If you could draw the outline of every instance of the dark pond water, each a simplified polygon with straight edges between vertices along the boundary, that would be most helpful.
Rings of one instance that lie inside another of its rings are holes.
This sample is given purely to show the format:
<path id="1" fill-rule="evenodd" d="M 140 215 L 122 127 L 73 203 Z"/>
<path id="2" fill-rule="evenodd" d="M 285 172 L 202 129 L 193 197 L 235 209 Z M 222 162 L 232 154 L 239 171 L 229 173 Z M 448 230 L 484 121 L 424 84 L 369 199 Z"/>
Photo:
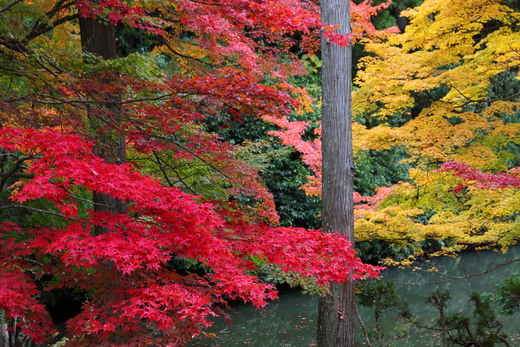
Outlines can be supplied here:
<path id="1" fill-rule="evenodd" d="M 279 300 L 273 302 L 261 310 L 256 310 L 249 305 L 238 305 L 231 308 L 232 325 L 228 326 L 224 321 L 218 321 L 207 331 L 215 333 L 215 338 L 195 339 L 188 347 L 215 346 L 227 347 L 244 346 L 283 347 L 297 347 L 314 346 L 318 297 L 305 295 L 296 290 L 282 291 Z M 386 270 L 382 273 L 384 279 L 393 280 L 402 284 L 398 286 L 399 295 L 408 301 L 412 312 L 424 319 L 424 323 L 432 322 L 437 316 L 434 308 L 424 304 L 424 298 L 431 292 L 438 290 L 450 290 L 452 298 L 449 305 L 450 312 L 472 312 L 472 306 L 468 304 L 468 295 L 474 292 L 492 292 L 494 283 L 516 272 L 520 272 L 520 261 L 498 268 L 484 275 L 435 283 L 448 278 L 428 271 L 409 269 L 402 270 L 394 268 Z M 457 259 L 443 258 L 421 265 L 425 266 L 435 266 L 446 275 L 461 276 L 483 272 L 499 264 L 520 258 L 520 247 L 514 247 L 506 254 L 487 251 L 466 253 Z M 422 330 L 410 324 L 404 324 L 390 315 L 384 320 L 385 345 L 402 347 L 423 346 L 442 346 L 439 334 L 429 330 Z M 511 317 L 500 317 L 504 323 L 503 331 L 509 333 L 510 346 L 520 346 L 520 315 Z M 371 327 L 373 313 L 359 306 L 361 316 L 367 326 Z M 366 345 L 361 337 L 358 344 Z"/>

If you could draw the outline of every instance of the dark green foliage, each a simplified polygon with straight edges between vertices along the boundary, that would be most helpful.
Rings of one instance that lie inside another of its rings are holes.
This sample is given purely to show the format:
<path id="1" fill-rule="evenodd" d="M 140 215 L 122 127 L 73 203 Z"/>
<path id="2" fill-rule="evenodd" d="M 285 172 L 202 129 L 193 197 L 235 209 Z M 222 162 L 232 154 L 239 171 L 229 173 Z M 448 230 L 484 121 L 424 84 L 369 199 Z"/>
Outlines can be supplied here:
<path id="1" fill-rule="evenodd" d="M 385 9 L 381 10 L 378 15 L 372 18 L 372 22 L 376 28 L 376 29 L 381 30 L 391 27 L 398 27 L 402 32 L 408 22 L 405 18 L 400 16 L 401 12 L 409 8 L 413 8 L 418 6 L 422 4 L 424 0 L 392 0 L 390 5 Z M 372 0 L 373 5 L 379 5 L 389 1 L 383 0 Z M 363 0 L 355 0 L 354 3 L 361 3 Z"/>
<path id="2" fill-rule="evenodd" d="M 125 57 L 133 53 L 142 53 L 149 52 L 156 46 L 160 45 L 161 36 L 159 36 L 135 27 L 121 25 L 116 28 L 117 42 L 117 52 L 119 57 Z"/>
<path id="3" fill-rule="evenodd" d="M 202 276 L 207 273 L 207 268 L 200 262 L 196 260 L 186 258 L 182 258 L 172 254 L 172 256 L 166 265 L 168 269 L 171 269 L 184 276 L 189 275 L 187 274 L 193 273 L 198 274 Z"/>
<path id="4" fill-rule="evenodd" d="M 449 336 L 449 342 L 453 345 L 467 346 L 490 347 L 498 344 L 509 345 L 506 339 L 506 334 L 500 332 L 502 326 L 502 322 L 498 321 L 496 311 L 492 308 L 490 298 L 475 292 L 470 295 L 469 301 L 474 305 L 473 318 L 460 313 L 451 314 L 446 317 L 446 324 Z"/>
<path id="5" fill-rule="evenodd" d="M 489 93 L 489 99 L 493 100 L 498 99 L 509 100 L 519 95 L 520 93 L 520 81 L 517 79 L 518 71 L 505 71 L 493 77 L 491 84 L 492 83 Z M 509 168 L 517 166 L 520 166 L 520 142 L 518 138 L 513 138 L 503 135 L 500 138 L 496 139 L 496 142 L 492 144 L 496 149 L 499 155 L 504 159 L 505 165 Z M 520 123 L 520 110 L 517 108 L 516 110 L 496 115 L 499 117 L 506 123 Z"/>
<path id="6" fill-rule="evenodd" d="M 511 315 L 515 315 L 520 309 L 520 274 L 515 274 L 510 277 L 503 280 L 495 284 L 496 294 L 486 294 L 486 296 L 499 305 L 501 314 Z"/>
<path id="7" fill-rule="evenodd" d="M 448 312 L 454 309 L 447 304 L 451 299 L 451 295 L 449 291 L 434 291 L 425 298 L 425 302 L 435 308 L 438 312 L 438 318 L 432 326 L 425 326 L 420 322 L 419 317 L 415 317 L 408 312 L 404 317 L 413 324 L 423 329 L 427 329 L 441 332 L 443 346 L 452 346 L 457 345 L 461 346 L 490 347 L 500 344 L 508 347 L 507 334 L 501 332 L 502 322 L 497 319 L 497 313 L 492 306 L 492 300 L 486 295 L 473 292 L 469 297 L 469 301 L 474 307 L 471 317 L 461 312 L 452 313 Z"/>
<path id="8" fill-rule="evenodd" d="M 357 154 L 355 158 L 355 175 L 354 190 L 364 196 L 372 196 L 377 187 L 390 186 L 400 181 L 406 181 L 409 177 L 408 173 L 409 165 L 399 162 L 407 157 L 405 149 L 401 147 L 387 150 L 375 151 L 363 151 Z"/>
<path id="9" fill-rule="evenodd" d="M 428 321 L 428 317 L 423 318 L 415 316 L 409 309 L 408 303 L 405 298 L 399 296 L 396 290 L 394 281 L 386 281 L 382 279 L 365 281 L 357 285 L 356 297 L 359 304 L 371 310 L 374 315 L 375 327 L 371 332 L 365 331 L 365 337 L 375 341 L 379 346 L 383 346 L 385 332 L 382 328 L 381 322 L 385 317 L 389 318 L 388 313 L 393 312 L 405 321 L 423 330 L 435 331 L 439 333 L 443 346 L 457 346 L 490 347 L 499 345 L 510 346 L 505 333 L 501 332 L 502 322 L 498 320 L 496 311 L 492 304 L 500 296 L 508 297 L 512 293 L 520 293 L 520 276 L 513 276 L 512 278 L 501 281 L 496 286 L 498 291 L 497 295 L 473 293 L 469 296 L 469 303 L 474 307 L 470 315 L 459 312 L 460 307 L 454 307 L 450 304 L 451 298 L 451 292 L 438 290 L 430 293 L 424 300 L 425 304 L 430 305 L 437 311 L 437 318 L 431 323 L 424 323 L 424 318 Z M 515 312 L 519 307 L 518 301 L 512 305 Z M 406 328 L 406 324 L 402 327 Z"/>
<path id="10" fill-rule="evenodd" d="M 402 260 L 415 253 L 416 249 L 411 247 L 403 246 L 398 246 L 397 243 L 393 244 L 383 240 L 373 240 L 369 241 L 361 241 L 355 243 L 355 248 L 358 253 L 359 258 L 363 260 L 363 262 L 375 265 L 380 264 L 386 257 L 398 261 Z"/>
<path id="11" fill-rule="evenodd" d="M 306 195 L 304 191 L 298 188 L 305 184 L 310 173 L 308 169 L 293 155 L 290 157 L 280 157 L 271 162 L 267 170 L 262 175 L 265 185 L 274 194 L 277 210 L 281 218 L 281 224 L 284 226 L 290 226 L 312 228 L 320 228 L 322 219 L 318 216 L 321 212 L 321 201 L 319 197 L 313 197 Z"/>
<path id="12" fill-rule="evenodd" d="M 240 119 L 224 114 L 220 118 L 214 117 L 207 117 L 206 128 L 220 135 L 225 142 L 238 145 L 248 141 L 264 141 L 268 144 L 261 147 L 264 154 L 264 163 L 262 167 L 261 176 L 266 187 L 273 193 L 278 214 L 280 215 L 280 225 L 310 228 L 320 228 L 321 222 L 318 216 L 321 211 L 321 200 L 317 197 L 307 196 L 304 191 L 299 188 L 307 182 L 310 171 L 302 162 L 298 153 L 292 149 L 281 150 L 285 148 L 275 139 L 266 133 L 272 130 L 278 130 L 275 125 L 253 117 L 245 115 Z"/>
<path id="13" fill-rule="evenodd" d="M 406 311 L 408 308 L 408 303 L 400 297 L 396 290 L 394 281 L 387 281 L 380 279 L 374 280 L 366 280 L 357 285 L 356 290 L 356 297 L 359 304 L 372 310 L 377 321 L 381 319 L 384 313 L 392 311 L 397 312 Z"/>
<path id="14" fill-rule="evenodd" d="M 381 324 L 382 320 L 387 313 L 392 312 L 402 315 L 408 313 L 408 303 L 400 297 L 395 288 L 395 281 L 387 281 L 380 279 L 375 280 L 367 280 L 362 282 L 356 286 L 356 298 L 358 303 L 363 306 L 368 308 L 373 312 L 375 321 L 375 328 L 371 331 L 367 333 L 369 338 L 376 340 L 379 346 L 383 346 L 384 331 L 382 329 Z"/>

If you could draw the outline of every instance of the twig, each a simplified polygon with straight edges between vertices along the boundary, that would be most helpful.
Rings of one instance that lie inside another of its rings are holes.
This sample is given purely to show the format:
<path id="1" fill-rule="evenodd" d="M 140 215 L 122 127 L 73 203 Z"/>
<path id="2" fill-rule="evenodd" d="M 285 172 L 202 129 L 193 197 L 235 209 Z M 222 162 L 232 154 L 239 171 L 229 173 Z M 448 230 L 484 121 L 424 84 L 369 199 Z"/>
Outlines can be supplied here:
<path id="1" fill-rule="evenodd" d="M 467 274 L 463 276 L 451 276 L 443 273 L 439 271 L 430 271 L 419 269 L 417 270 L 431 273 L 435 273 L 445 277 L 448 279 L 431 282 L 425 283 L 400 283 L 396 282 L 396 284 L 403 285 L 427 285 L 443 283 L 454 280 L 465 279 L 472 277 L 479 276 L 489 273 L 500 267 L 514 263 L 520 261 L 520 258 L 514 259 L 504 263 L 499 264 L 482 272 L 478 273 L 471 274 Z"/>
<path id="2" fill-rule="evenodd" d="M 369 347 L 373 347 L 369 338 L 366 326 L 365 326 L 357 308 L 357 305 L 354 305 L 355 312 L 363 332 L 363 334 Z"/>
<path id="3" fill-rule="evenodd" d="M 31 207 L 23 205 L 3 205 L 5 206 L 0 206 L 0 210 L 10 209 L 15 208 L 20 208 L 28 210 L 42 213 L 57 216 L 66 218 L 64 214 L 62 214 L 45 210 Z M 68 219 L 74 220 L 78 220 L 77 219 L 69 217 Z"/>
<path id="4" fill-rule="evenodd" d="M 12 3 L 8 5 L 1 9 L 0 8 L 0 13 L 4 12 L 8 10 L 12 7 L 18 3 L 22 2 L 24 0 L 17 0 Z"/>
<path id="5" fill-rule="evenodd" d="M 35 157 L 34 156 L 30 156 L 28 157 L 24 157 L 17 160 L 13 167 L 6 173 L 2 175 L 3 177 L 0 182 L 0 190 L 3 189 L 7 181 L 16 171 L 20 169 L 23 163 L 28 160 L 35 159 Z"/>

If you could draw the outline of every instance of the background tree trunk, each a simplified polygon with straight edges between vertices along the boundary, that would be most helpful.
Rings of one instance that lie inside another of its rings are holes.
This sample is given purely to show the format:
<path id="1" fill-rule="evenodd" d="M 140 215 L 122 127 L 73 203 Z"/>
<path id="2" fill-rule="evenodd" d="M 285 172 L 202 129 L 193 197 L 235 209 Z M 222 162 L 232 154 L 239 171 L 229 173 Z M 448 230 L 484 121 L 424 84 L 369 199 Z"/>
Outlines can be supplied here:
<path id="1" fill-rule="evenodd" d="M 108 161 L 114 163 L 121 164 L 126 162 L 126 149 L 125 138 L 114 134 L 110 132 L 99 132 L 104 127 L 113 128 L 117 128 L 117 124 L 121 121 L 121 93 L 116 93 L 103 98 L 106 102 L 102 102 L 97 106 L 104 111 L 89 115 L 90 121 L 90 126 L 96 134 L 98 143 L 97 150 L 98 155 Z M 98 20 L 90 18 L 81 18 L 80 23 L 81 41 L 83 53 L 87 53 L 96 57 L 93 62 L 97 59 L 110 60 L 117 58 L 117 44 L 115 30 L 115 26 L 110 23 L 104 23 Z M 94 210 L 121 213 L 125 212 L 125 203 L 119 199 L 93 191 Z M 107 77 L 99 78 L 99 83 L 106 84 L 117 82 L 117 71 L 108 71 Z M 102 228 L 98 228 L 97 233 L 103 233 L 106 231 Z M 86 61 L 90 60 L 87 56 Z"/>
<path id="2" fill-rule="evenodd" d="M 353 231 L 354 226 L 353 211 L 353 190 L 354 170 L 352 148 L 351 113 L 351 48 L 329 43 L 326 39 L 322 39 L 322 173 L 322 220 L 324 232 L 337 232 L 354 240 Z M 336 283 L 331 285 L 331 294 L 319 299 L 317 345 L 321 347 L 347 347 L 356 346 L 354 284 L 350 283 L 340 284 Z M 322 23 L 329 25 L 340 25 L 338 32 L 345 34 L 350 32 L 350 6 L 349 1 L 341 0 L 321 0 L 321 7 Z"/>

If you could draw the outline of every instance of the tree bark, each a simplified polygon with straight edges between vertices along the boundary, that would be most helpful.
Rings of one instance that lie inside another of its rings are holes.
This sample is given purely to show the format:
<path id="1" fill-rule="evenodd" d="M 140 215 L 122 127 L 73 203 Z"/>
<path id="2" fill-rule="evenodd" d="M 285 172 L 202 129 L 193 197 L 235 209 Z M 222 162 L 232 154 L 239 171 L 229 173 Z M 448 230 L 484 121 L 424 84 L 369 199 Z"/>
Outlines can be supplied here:
<path id="1" fill-rule="evenodd" d="M 109 162 L 121 164 L 126 162 L 126 149 L 125 138 L 114 133 L 101 131 L 105 127 L 112 129 L 117 129 L 117 125 L 121 120 L 121 93 L 116 92 L 108 96 L 105 96 L 98 106 L 102 111 L 89 115 L 90 121 L 90 126 L 97 135 L 97 146 L 96 151 L 98 155 Z M 111 60 L 117 58 L 117 44 L 114 25 L 110 23 L 104 23 L 94 18 L 80 18 L 81 43 L 83 52 L 95 56 L 94 59 Z M 123 213 L 125 210 L 125 204 L 122 200 L 94 191 L 93 196 L 94 208 L 95 212 L 102 211 L 116 213 Z M 117 82 L 117 71 L 110 71 L 104 77 L 97 79 L 100 84 L 107 84 Z M 98 227 L 96 233 L 98 234 L 107 232 L 104 228 Z M 89 62 L 88 56 L 85 61 Z"/>
<path id="2" fill-rule="evenodd" d="M 351 46 L 341 47 L 337 44 L 332 44 L 322 37 L 322 173 L 322 215 L 323 231 L 328 233 L 335 232 L 348 237 L 353 243 L 354 239 L 353 196 L 354 169 L 352 147 L 351 112 Z M 321 347 L 350 347 L 356 345 L 354 283 L 335 283 L 331 285 L 331 293 L 319 299 L 317 345 Z M 322 22 L 326 25 L 340 25 L 338 32 L 342 34 L 350 33 L 350 2 L 343 0 L 321 0 L 321 7 Z"/>

